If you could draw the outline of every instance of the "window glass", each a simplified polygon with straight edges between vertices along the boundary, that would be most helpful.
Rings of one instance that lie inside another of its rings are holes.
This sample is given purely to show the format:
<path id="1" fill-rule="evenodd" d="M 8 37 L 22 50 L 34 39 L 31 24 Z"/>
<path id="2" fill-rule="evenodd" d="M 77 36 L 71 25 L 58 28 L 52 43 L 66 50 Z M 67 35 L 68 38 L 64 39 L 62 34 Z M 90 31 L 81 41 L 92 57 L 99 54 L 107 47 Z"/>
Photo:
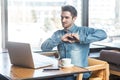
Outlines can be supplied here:
<path id="1" fill-rule="evenodd" d="M 0 1 L 0 50 L 1 52 L 2 44 L 2 36 L 1 25 L 1 0 Z"/>
<path id="2" fill-rule="evenodd" d="M 62 29 L 61 23 L 60 20 L 61 20 L 60 17 L 61 6 L 67 4 L 69 4 L 74 6 L 78 9 L 79 14 L 78 17 L 80 17 L 76 20 L 76 24 L 81 25 L 81 6 L 81 1 L 75 0 L 8 0 L 8 41 L 26 42 L 31 44 L 34 47 L 40 47 L 41 42 L 43 42 L 46 38 L 50 37 L 52 33 L 58 29 Z M 79 18 L 80 20 L 78 20 Z"/>
<path id="3" fill-rule="evenodd" d="M 100 28 L 105 30 L 107 32 L 108 38 L 107 40 L 110 42 L 113 41 L 111 42 L 116 42 L 118 41 L 119 43 L 120 39 L 119 41 L 120 37 L 120 0 L 89 0 L 89 26 L 96 28 Z"/>

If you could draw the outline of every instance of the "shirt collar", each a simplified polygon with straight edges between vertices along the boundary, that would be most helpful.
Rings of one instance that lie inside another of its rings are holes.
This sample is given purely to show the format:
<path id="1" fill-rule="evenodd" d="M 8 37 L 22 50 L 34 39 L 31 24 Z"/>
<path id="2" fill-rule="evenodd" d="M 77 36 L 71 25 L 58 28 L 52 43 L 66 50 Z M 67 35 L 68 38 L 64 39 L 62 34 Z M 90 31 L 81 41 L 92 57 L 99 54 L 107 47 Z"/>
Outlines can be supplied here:
<path id="1" fill-rule="evenodd" d="M 74 23 L 68 30 L 68 32 L 73 33 L 74 30 L 76 29 L 76 25 Z"/>

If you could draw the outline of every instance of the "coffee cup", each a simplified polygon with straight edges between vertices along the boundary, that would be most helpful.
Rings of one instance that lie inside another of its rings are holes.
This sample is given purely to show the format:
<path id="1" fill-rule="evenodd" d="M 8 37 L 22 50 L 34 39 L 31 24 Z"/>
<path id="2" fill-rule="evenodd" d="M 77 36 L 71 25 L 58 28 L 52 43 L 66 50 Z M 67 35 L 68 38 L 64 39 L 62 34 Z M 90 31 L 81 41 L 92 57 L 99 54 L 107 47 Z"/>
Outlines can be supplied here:
<path id="1" fill-rule="evenodd" d="M 61 66 L 70 66 L 71 64 L 71 58 L 65 58 L 61 59 Z"/>

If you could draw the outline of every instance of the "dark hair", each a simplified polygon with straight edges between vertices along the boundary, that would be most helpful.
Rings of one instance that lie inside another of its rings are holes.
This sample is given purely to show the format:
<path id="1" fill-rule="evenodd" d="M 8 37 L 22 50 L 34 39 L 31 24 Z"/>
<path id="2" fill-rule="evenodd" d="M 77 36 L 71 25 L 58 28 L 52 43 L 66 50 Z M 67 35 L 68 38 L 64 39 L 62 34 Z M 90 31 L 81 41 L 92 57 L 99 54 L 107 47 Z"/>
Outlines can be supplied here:
<path id="1" fill-rule="evenodd" d="M 77 15 L 77 11 L 73 6 L 69 5 L 64 5 L 66 6 L 62 6 L 62 11 L 69 11 L 73 17 L 76 17 Z"/>

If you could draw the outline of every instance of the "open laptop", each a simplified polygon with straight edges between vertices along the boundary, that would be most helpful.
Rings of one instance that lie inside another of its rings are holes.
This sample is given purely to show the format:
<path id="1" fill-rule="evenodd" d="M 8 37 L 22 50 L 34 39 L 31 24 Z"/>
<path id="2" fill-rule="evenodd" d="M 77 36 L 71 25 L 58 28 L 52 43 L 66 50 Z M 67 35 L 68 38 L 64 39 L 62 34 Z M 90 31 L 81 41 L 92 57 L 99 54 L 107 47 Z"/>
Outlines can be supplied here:
<path id="1" fill-rule="evenodd" d="M 31 68 L 38 68 L 45 67 L 53 65 L 53 60 L 49 57 L 42 55 L 41 55 L 38 53 L 32 53 L 31 49 L 30 44 L 26 43 L 14 42 L 8 42 L 7 45 L 7 47 L 11 63 L 12 64 L 19 66 Z"/>

